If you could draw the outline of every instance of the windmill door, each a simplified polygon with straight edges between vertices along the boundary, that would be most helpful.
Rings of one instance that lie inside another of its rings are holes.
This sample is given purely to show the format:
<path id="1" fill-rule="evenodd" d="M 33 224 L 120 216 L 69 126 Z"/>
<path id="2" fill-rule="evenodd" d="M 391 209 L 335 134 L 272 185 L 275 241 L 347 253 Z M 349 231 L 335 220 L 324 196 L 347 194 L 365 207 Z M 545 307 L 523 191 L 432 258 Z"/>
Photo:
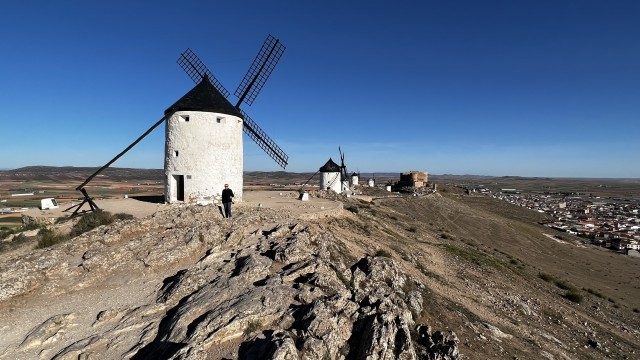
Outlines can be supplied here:
<path id="1" fill-rule="evenodd" d="M 184 175 L 173 175 L 175 187 L 175 200 L 178 201 L 184 201 Z M 172 190 L 172 194 L 174 193 Z"/>

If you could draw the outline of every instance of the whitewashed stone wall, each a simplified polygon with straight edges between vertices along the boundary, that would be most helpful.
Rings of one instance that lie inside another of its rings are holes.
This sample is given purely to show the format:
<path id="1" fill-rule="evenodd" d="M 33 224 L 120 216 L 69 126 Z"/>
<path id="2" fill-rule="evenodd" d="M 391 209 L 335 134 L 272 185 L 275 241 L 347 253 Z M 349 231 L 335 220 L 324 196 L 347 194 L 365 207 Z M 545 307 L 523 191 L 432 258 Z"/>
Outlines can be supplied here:
<path id="1" fill-rule="evenodd" d="M 225 183 L 229 184 L 235 195 L 235 200 L 239 202 L 242 198 L 243 176 L 243 155 L 242 132 L 243 122 L 241 118 L 224 114 L 193 111 L 183 111 L 174 113 L 167 121 L 166 128 L 165 157 L 165 201 L 169 203 L 177 202 L 178 186 L 177 176 L 183 175 L 184 201 L 192 204 L 200 198 L 211 199 L 222 192 Z"/>
<path id="2" fill-rule="evenodd" d="M 320 190 L 325 190 L 328 188 L 340 194 L 341 190 L 340 172 L 321 172 L 320 185 Z"/>
<path id="3" fill-rule="evenodd" d="M 359 177 L 357 175 L 353 175 L 355 176 L 352 176 L 352 185 L 359 185 Z"/>

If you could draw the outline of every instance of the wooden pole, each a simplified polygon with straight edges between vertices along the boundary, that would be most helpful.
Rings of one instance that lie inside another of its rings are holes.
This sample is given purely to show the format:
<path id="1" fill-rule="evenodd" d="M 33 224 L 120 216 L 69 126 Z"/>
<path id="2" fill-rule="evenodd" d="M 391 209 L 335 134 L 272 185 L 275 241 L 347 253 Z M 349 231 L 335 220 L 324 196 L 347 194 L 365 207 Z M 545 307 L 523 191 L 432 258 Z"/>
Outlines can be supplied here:
<path id="1" fill-rule="evenodd" d="M 143 139 L 157 127 L 168 118 L 164 116 L 143 134 L 125 149 L 110 161 L 90 176 L 80 185 L 75 189 L 81 191 L 87 183 L 88 183 L 96 176 L 126 153 Z"/>

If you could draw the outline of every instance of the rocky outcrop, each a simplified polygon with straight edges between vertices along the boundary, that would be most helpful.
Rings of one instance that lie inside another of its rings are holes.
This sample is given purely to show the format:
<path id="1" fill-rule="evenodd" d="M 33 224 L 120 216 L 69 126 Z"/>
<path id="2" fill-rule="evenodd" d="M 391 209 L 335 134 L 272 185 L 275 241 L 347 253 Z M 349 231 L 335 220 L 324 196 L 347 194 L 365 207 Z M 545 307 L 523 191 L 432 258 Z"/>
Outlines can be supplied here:
<path id="1" fill-rule="evenodd" d="M 391 258 L 380 256 L 362 256 L 359 260 L 352 254 L 345 253 L 345 241 L 313 223 L 291 218 L 285 213 L 258 208 L 237 216 L 234 222 L 224 221 L 213 207 L 177 207 L 141 220 L 130 220 L 99 228 L 68 243 L 46 250 L 38 250 L 24 258 L 15 258 L 12 267 L 5 263 L 2 281 L 2 299 L 9 300 L 19 295 L 55 293 L 62 296 L 93 289 L 98 302 L 84 304 L 84 308 L 57 314 L 31 327 L 17 344 L 6 344 L 3 356 L 35 354 L 56 359 L 86 358 L 175 359 L 213 359 L 220 358 L 267 359 L 456 359 L 457 353 L 455 333 L 446 337 L 416 328 L 416 318 L 422 311 L 424 286 L 408 278 Z M 106 283 L 115 283 L 117 287 L 109 289 L 111 301 L 104 300 L 100 289 Z M 90 319 L 83 321 L 87 314 L 93 314 Z"/>

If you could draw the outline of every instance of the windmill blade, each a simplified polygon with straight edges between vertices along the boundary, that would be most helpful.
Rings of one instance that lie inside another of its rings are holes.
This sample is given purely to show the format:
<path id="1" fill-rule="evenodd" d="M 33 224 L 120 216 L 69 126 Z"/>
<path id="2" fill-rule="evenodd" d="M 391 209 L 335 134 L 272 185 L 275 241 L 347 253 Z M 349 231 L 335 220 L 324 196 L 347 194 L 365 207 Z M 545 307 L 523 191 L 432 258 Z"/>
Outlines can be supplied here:
<path id="1" fill-rule="evenodd" d="M 339 147 L 339 152 L 341 160 L 341 166 L 340 166 L 342 174 L 343 180 L 348 178 L 348 174 L 347 169 L 344 162 L 344 154 L 341 150 L 340 145 Z"/>
<path id="2" fill-rule="evenodd" d="M 243 131 L 260 147 L 284 169 L 285 169 L 288 163 L 288 156 L 280 148 L 244 111 L 240 110 L 244 118 L 244 124 Z"/>
<path id="3" fill-rule="evenodd" d="M 250 106 L 265 84 L 284 52 L 286 48 L 280 41 L 269 34 L 261 49 L 234 94 L 239 98 L 236 108 L 243 102 Z"/>
<path id="4" fill-rule="evenodd" d="M 212 73 L 193 51 L 189 48 L 181 54 L 177 62 L 192 80 L 197 84 L 201 81 L 205 74 L 206 74 L 211 82 L 220 93 L 227 99 L 230 93 Z"/>

